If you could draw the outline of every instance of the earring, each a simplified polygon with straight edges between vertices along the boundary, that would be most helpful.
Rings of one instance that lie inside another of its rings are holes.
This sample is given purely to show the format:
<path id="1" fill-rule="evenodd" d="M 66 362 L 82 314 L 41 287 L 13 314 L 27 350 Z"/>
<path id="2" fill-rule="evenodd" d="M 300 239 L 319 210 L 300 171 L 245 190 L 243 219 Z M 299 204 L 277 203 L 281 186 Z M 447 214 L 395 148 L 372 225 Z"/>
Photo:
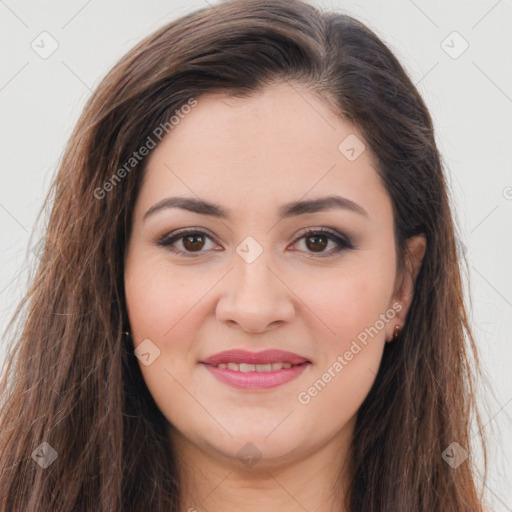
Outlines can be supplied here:
<path id="1" fill-rule="evenodd" d="M 401 331 L 401 326 L 397 324 L 394 329 L 393 335 L 392 337 L 392 341 L 396 340 L 399 336 Z"/>
<path id="2" fill-rule="evenodd" d="M 130 334 L 130 332 L 128 331 L 124 331 L 123 334 L 128 337 Z"/>

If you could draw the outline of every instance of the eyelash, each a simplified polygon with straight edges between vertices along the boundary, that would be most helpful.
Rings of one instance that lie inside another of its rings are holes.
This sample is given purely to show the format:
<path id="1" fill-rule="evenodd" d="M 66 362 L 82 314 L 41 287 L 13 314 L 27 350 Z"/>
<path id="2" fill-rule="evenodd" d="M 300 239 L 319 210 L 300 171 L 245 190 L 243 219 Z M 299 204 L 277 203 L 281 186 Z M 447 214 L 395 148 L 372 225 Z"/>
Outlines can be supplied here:
<path id="1" fill-rule="evenodd" d="M 318 229 L 312 229 L 302 232 L 296 239 L 294 244 L 298 241 L 309 236 L 317 235 L 321 235 L 326 237 L 337 244 L 337 247 L 329 252 L 321 253 L 310 252 L 317 257 L 324 258 L 333 256 L 347 249 L 355 249 L 355 247 L 348 238 L 332 230 L 324 228 Z M 171 246 L 172 244 L 179 240 L 191 235 L 202 235 L 214 242 L 212 237 L 207 233 L 201 230 L 191 229 L 185 229 L 166 235 L 157 241 L 157 245 L 164 247 L 177 254 L 187 257 L 198 257 L 203 251 L 183 251 Z"/>

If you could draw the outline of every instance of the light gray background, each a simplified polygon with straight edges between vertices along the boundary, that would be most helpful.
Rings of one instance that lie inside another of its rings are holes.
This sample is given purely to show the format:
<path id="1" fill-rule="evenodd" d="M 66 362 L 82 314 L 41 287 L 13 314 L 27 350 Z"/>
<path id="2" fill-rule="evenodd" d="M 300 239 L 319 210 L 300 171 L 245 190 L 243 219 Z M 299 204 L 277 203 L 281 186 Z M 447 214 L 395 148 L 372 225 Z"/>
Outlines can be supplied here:
<path id="1" fill-rule="evenodd" d="M 324 0 L 311 3 L 354 15 L 378 33 L 395 52 L 418 86 L 433 116 L 439 145 L 444 158 L 461 233 L 460 248 L 468 259 L 472 319 L 485 370 L 489 376 L 494 395 L 486 394 L 487 409 L 483 411 L 486 434 L 501 437 L 491 443 L 490 478 L 486 491 L 494 511 L 512 511 L 512 488 L 505 475 L 512 475 L 512 461 L 509 455 L 512 447 L 512 341 L 512 235 L 511 230 L 512 208 L 512 0 L 451 1 L 447 2 L 422 0 L 358 1 Z M 29 237 L 52 177 L 56 171 L 66 142 L 86 100 L 104 75 L 120 57 L 142 38 L 169 21 L 205 5 L 205 0 L 151 0 L 147 2 L 83 0 L 37 2 L 18 0 L 0 1 L 0 139 L 2 146 L 0 201 L 0 330 L 4 329 L 25 288 L 36 258 L 31 248 L 39 240 L 40 232 L 36 231 L 29 245 Z M 40 33 L 47 31 L 59 46 L 54 53 L 44 60 L 32 47 L 32 43 L 41 53 L 51 48 L 51 38 Z M 4 357 L 5 341 L 0 345 L 0 360 Z M 460 56 L 465 40 L 469 46 Z"/>

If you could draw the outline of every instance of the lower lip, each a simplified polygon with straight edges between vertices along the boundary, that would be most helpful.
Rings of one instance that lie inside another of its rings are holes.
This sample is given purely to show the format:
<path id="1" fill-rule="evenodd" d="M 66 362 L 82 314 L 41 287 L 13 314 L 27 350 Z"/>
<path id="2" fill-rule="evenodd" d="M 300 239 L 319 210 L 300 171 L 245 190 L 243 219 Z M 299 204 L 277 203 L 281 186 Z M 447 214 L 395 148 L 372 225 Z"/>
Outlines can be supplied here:
<path id="1" fill-rule="evenodd" d="M 208 364 L 203 363 L 208 370 L 220 381 L 228 385 L 238 389 L 245 389 L 252 390 L 273 388 L 288 382 L 298 377 L 306 368 L 310 363 L 306 362 L 287 369 L 265 372 L 247 372 L 233 371 L 226 368 L 221 368 Z"/>

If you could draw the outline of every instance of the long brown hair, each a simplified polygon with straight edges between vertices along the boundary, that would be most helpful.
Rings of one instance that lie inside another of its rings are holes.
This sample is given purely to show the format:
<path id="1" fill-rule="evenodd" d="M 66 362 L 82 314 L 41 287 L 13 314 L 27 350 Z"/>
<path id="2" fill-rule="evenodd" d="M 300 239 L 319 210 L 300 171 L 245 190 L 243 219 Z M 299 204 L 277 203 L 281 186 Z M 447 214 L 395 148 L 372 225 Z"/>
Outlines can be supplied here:
<path id="1" fill-rule="evenodd" d="M 427 250 L 417 279 L 413 300 L 398 344 L 387 344 L 375 383 L 359 410 L 352 448 L 354 471 L 346 506 L 352 512 L 474 512 L 483 510 L 476 484 L 470 436 L 470 420 L 474 413 L 479 431 L 481 424 L 474 396 L 478 359 L 465 308 L 455 233 L 440 155 L 435 142 L 432 120 L 419 93 L 393 54 L 370 29 L 346 14 L 323 12 L 300 0 L 233 0 L 194 12 L 163 27 L 133 48 L 105 77 L 87 103 L 71 137 L 46 202 L 51 206 L 44 247 L 34 280 L 10 325 L 21 325 L 3 372 L 0 429 L 0 511 L 115 511 L 126 510 L 179 511 L 179 484 L 176 461 L 165 433 L 166 422 L 145 385 L 130 340 L 122 334 L 129 327 L 123 285 L 125 247 L 131 230 L 131 215 L 144 173 L 145 160 L 125 166 L 158 126 L 167 126 L 180 107 L 210 91 L 246 97 L 279 80 L 303 84 L 325 101 L 335 113 L 356 124 L 377 158 L 379 173 L 392 200 L 399 265 L 403 264 L 405 241 L 419 232 L 427 237 Z M 446 462 L 442 454 L 455 441 L 470 454 L 456 469 Z M 57 458 L 45 469 L 31 455 L 45 441 L 56 451 Z"/>

